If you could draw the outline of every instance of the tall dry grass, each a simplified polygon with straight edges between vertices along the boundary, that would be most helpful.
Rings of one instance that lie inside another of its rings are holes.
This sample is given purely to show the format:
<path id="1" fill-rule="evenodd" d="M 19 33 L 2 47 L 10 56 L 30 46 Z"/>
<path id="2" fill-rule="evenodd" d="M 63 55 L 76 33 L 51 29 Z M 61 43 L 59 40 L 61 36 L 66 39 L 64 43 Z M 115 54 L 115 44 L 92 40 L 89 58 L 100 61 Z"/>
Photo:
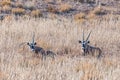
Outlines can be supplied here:
<path id="1" fill-rule="evenodd" d="M 120 58 L 119 60 L 120 52 L 120 17 L 118 16 L 117 18 L 113 16 L 111 16 L 101 20 L 99 19 L 88 21 L 81 23 L 77 23 L 70 19 L 66 19 L 61 17 L 56 19 L 42 19 L 44 18 L 36 19 L 22 19 L 15 21 L 17 20 L 12 20 L 9 22 L 5 21 L 0 23 L 0 46 L 0 78 L 2 80 L 119 80 L 120 72 Z M 91 44 L 101 48 L 105 57 L 101 58 L 102 59 L 97 59 L 93 57 L 85 57 L 81 56 L 80 47 L 80 46 L 77 41 L 81 39 L 82 31 L 84 29 L 86 33 L 85 37 L 87 34 L 92 29 L 92 33 L 90 38 Z M 55 52 L 56 53 L 68 53 L 64 55 L 57 55 L 53 61 L 51 58 L 47 58 L 47 59 L 43 61 L 39 58 L 35 57 L 33 54 L 25 44 L 21 47 L 18 46 L 23 42 L 30 41 L 31 41 L 32 36 L 34 31 L 35 33 L 35 39 L 37 43 L 38 46 L 42 47 L 47 50 L 51 50 Z"/>

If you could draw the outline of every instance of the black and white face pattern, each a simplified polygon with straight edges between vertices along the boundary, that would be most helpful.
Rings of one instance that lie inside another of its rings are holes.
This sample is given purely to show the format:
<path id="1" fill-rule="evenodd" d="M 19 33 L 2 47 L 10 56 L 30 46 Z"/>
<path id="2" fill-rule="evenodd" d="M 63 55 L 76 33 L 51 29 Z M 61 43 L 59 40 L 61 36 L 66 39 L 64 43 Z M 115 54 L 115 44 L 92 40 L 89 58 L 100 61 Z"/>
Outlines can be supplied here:
<path id="1" fill-rule="evenodd" d="M 34 43 L 27 43 L 28 47 L 29 46 L 32 51 L 35 51 L 36 42 Z"/>
<path id="2" fill-rule="evenodd" d="M 79 43 L 80 43 L 83 50 L 87 49 L 87 47 L 90 42 L 91 41 L 79 41 Z"/>
<path id="3" fill-rule="evenodd" d="M 80 45 L 81 43 L 81 47 L 84 53 L 85 52 L 86 52 L 88 48 L 88 44 L 91 42 L 87 39 L 89 39 L 91 32 L 89 33 L 85 41 L 84 36 L 84 32 L 83 30 L 82 41 L 79 41 Z"/>
<path id="4" fill-rule="evenodd" d="M 34 33 L 32 38 L 32 42 L 29 43 L 29 41 L 27 44 L 33 52 L 34 50 L 35 52 L 36 46 L 36 42 L 34 41 L 35 33 Z"/>

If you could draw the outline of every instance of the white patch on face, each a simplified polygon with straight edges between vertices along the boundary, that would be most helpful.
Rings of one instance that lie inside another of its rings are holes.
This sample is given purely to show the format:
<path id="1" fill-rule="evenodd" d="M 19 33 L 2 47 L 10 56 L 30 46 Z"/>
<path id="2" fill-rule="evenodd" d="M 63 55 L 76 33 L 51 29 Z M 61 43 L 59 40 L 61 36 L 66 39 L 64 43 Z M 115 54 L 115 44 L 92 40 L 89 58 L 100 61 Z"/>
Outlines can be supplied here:
<path id="1" fill-rule="evenodd" d="M 84 53 L 83 49 L 81 49 L 81 52 Z"/>
<path id="2" fill-rule="evenodd" d="M 35 49 L 30 49 L 33 51 L 35 51 Z"/>
<path id="3" fill-rule="evenodd" d="M 81 45 L 81 52 L 84 53 L 83 47 Z"/>

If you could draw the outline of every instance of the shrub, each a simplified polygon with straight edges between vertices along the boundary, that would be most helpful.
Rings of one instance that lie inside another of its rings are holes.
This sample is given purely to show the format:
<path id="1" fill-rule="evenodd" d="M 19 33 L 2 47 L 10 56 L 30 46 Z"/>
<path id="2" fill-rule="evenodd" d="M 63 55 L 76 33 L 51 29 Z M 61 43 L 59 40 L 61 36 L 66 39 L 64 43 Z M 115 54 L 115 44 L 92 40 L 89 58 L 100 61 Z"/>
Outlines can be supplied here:
<path id="1" fill-rule="evenodd" d="M 0 5 L 4 6 L 5 5 L 11 5 L 11 0 L 4 0 L 0 2 Z"/>
<path id="2" fill-rule="evenodd" d="M 41 11 L 37 9 L 38 10 L 34 10 L 30 12 L 32 13 L 30 15 L 33 17 L 41 17 L 42 16 L 42 12 Z"/>
<path id="3" fill-rule="evenodd" d="M 93 19 L 97 17 L 93 12 L 91 12 L 87 15 L 87 19 Z"/>
<path id="4" fill-rule="evenodd" d="M 36 5 L 32 2 L 25 2 L 24 7 L 24 9 L 28 10 L 32 10 L 31 11 L 35 9 L 34 5 Z"/>
<path id="5" fill-rule="evenodd" d="M 2 8 L 2 12 L 6 13 L 10 13 L 11 9 L 12 8 L 8 5 L 4 5 Z"/>
<path id="6" fill-rule="evenodd" d="M 85 15 L 86 17 L 85 13 L 79 13 L 75 15 L 74 16 L 75 21 L 80 22 L 84 22 L 86 18 Z"/>
<path id="7" fill-rule="evenodd" d="M 45 0 L 45 2 L 49 4 L 49 3 L 53 3 L 53 0 Z"/>
<path id="8" fill-rule="evenodd" d="M 106 14 L 104 10 L 100 7 L 98 7 L 94 8 L 94 9 L 91 13 L 98 15 L 102 15 Z"/>
<path id="9" fill-rule="evenodd" d="M 57 12 L 57 9 L 52 5 L 48 5 L 47 10 L 48 12 L 55 13 Z"/>
<path id="10" fill-rule="evenodd" d="M 86 3 L 94 2 L 94 0 L 73 0 L 75 1 L 82 2 L 80 3 L 88 2 Z"/>
<path id="11" fill-rule="evenodd" d="M 73 7 L 69 4 L 60 4 L 59 8 L 59 12 L 67 12 L 71 10 L 72 8 Z"/>
<path id="12" fill-rule="evenodd" d="M 83 3 L 85 1 L 83 0 L 73 0 L 76 1 Z"/>
<path id="13" fill-rule="evenodd" d="M 23 8 L 23 4 L 21 2 L 17 2 L 14 4 L 16 6 L 14 7 Z"/>
<path id="14" fill-rule="evenodd" d="M 74 18 L 76 20 L 85 19 L 85 14 L 83 13 L 79 13 L 75 15 Z"/>
<path id="15" fill-rule="evenodd" d="M 21 8 L 13 8 L 12 11 L 13 14 L 17 15 L 21 15 L 25 14 L 25 9 Z"/>

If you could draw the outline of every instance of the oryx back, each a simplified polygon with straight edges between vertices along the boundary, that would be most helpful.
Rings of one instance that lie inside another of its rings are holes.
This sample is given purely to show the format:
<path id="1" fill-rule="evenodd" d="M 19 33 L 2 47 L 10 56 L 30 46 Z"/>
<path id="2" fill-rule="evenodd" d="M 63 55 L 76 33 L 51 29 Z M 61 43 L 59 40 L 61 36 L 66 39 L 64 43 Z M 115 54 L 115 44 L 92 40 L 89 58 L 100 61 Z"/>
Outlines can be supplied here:
<path id="1" fill-rule="evenodd" d="M 96 47 L 95 47 L 88 45 L 88 47 L 87 51 L 88 49 L 87 54 L 90 54 L 91 55 L 99 58 L 100 57 L 102 52 L 100 48 Z"/>

